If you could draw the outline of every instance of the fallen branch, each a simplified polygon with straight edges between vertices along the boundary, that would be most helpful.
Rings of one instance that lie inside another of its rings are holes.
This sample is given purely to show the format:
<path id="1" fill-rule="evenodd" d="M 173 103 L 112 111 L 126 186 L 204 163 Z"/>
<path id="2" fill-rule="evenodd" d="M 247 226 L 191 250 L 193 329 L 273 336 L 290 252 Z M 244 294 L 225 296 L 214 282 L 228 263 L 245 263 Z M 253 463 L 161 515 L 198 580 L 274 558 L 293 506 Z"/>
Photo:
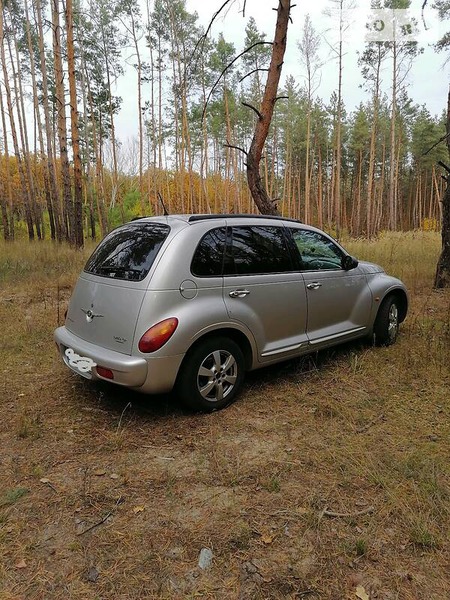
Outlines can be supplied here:
<path id="1" fill-rule="evenodd" d="M 83 535 L 104 523 L 113 513 L 113 511 L 109 511 L 101 520 L 96 523 L 95 523 L 77 534 L 79 536 Z"/>
<path id="2" fill-rule="evenodd" d="M 335 518 L 351 518 L 368 514 L 373 513 L 375 509 L 373 506 L 371 506 L 365 509 L 351 513 L 342 513 L 330 511 L 326 508 L 322 511 L 321 510 L 320 517 L 325 516 Z"/>
<path id="3" fill-rule="evenodd" d="M 82 531 L 76 534 L 79 536 L 83 535 L 88 532 L 91 531 L 104 523 L 112 516 L 114 512 L 121 503 L 123 502 L 124 498 L 121 496 L 117 499 L 115 507 L 111 510 L 99 521 L 88 527 Z"/>

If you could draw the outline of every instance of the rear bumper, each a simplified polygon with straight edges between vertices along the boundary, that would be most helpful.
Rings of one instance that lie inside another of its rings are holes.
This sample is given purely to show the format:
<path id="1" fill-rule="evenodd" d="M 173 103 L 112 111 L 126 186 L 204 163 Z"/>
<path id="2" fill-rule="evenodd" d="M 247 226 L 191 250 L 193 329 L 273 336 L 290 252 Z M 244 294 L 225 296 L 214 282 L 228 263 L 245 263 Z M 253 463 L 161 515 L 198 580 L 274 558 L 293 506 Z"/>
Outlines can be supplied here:
<path id="1" fill-rule="evenodd" d="M 55 330 L 54 337 L 62 359 L 66 366 L 76 373 L 88 379 L 107 381 L 145 393 L 165 393 L 171 391 L 175 382 L 183 357 L 183 355 L 159 358 L 153 357 L 148 358 L 131 356 L 97 346 L 78 337 L 70 332 L 63 326 Z M 91 360 L 96 365 L 85 372 L 80 372 L 66 354 L 68 348 L 80 356 Z M 114 379 L 105 378 L 100 376 L 97 371 L 97 365 L 113 371 Z"/>

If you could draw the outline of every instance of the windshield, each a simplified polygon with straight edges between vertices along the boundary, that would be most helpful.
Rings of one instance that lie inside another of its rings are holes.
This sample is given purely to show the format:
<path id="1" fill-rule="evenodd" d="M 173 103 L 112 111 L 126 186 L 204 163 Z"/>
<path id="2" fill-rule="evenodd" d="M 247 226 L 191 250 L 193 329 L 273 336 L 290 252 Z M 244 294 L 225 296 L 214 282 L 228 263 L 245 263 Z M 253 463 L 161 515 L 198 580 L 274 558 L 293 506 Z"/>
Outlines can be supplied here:
<path id="1" fill-rule="evenodd" d="M 84 270 L 89 273 L 105 277 L 133 281 L 141 281 L 146 277 L 160 249 L 170 230 L 167 225 L 152 223 L 129 223 L 111 232 L 99 245 L 87 262 Z"/>

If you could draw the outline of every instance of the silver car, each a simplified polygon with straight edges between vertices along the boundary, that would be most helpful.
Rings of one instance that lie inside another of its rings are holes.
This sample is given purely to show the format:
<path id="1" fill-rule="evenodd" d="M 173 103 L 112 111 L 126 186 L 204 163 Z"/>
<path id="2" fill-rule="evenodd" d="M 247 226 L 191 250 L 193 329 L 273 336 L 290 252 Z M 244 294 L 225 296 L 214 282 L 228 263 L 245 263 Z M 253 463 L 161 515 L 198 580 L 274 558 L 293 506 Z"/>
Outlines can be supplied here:
<path id="1" fill-rule="evenodd" d="M 137 219 L 114 230 L 99 244 L 80 275 L 69 304 L 65 325 L 55 330 L 55 338 L 64 363 L 76 373 L 90 380 L 105 380 L 146 393 L 166 393 L 174 388 L 184 402 L 196 410 L 208 411 L 222 408 L 234 400 L 243 383 L 245 372 L 358 338 L 372 338 L 378 346 L 392 344 L 407 313 L 408 297 L 404 283 L 386 274 L 380 266 L 354 259 L 332 238 L 320 230 L 286 218 L 246 215 L 175 215 Z"/>

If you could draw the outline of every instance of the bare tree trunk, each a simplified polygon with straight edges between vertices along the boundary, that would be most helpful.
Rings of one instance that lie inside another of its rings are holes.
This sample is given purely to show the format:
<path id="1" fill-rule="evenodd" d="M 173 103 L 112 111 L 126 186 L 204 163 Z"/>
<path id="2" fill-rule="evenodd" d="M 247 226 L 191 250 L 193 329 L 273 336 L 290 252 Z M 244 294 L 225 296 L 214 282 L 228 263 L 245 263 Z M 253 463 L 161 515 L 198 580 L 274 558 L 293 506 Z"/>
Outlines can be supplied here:
<path id="1" fill-rule="evenodd" d="M 25 13 L 25 25 L 30 61 L 30 67 L 32 83 L 34 111 L 36 120 L 39 143 L 42 161 L 45 155 L 43 135 L 37 86 L 35 72 L 34 48 L 32 42 L 29 16 L 27 2 L 24 3 Z M 56 240 L 56 229 L 53 206 L 53 201 L 51 193 L 50 174 L 48 170 L 48 164 L 43 168 L 44 176 L 44 183 L 47 209 L 49 218 L 50 230 L 52 240 Z"/>
<path id="2" fill-rule="evenodd" d="M 342 13 L 343 7 L 343 0 L 341 0 L 340 5 L 339 29 L 340 33 L 338 51 L 338 86 L 337 107 L 336 130 L 336 160 L 335 171 L 334 204 L 335 215 L 336 237 L 339 238 L 341 226 L 341 167 L 342 157 L 341 140 L 342 118 L 342 74 L 343 66 L 342 62 L 343 56 L 343 17 Z"/>
<path id="3" fill-rule="evenodd" d="M 36 193 L 34 185 L 34 178 L 31 167 L 31 156 L 29 147 L 27 126 L 25 113 L 24 96 L 22 81 L 21 63 L 19 55 L 17 38 L 14 36 L 14 47 L 16 62 L 15 66 L 9 37 L 8 42 L 15 93 L 19 130 L 23 153 L 22 154 L 28 199 L 33 221 L 38 239 L 42 239 L 40 212 L 36 200 Z"/>
<path id="4" fill-rule="evenodd" d="M 82 175 L 79 136 L 78 115 L 76 89 L 75 62 L 73 28 L 73 9 L 72 0 L 66 0 L 65 16 L 67 31 L 67 53 L 69 80 L 71 123 L 72 145 L 74 169 L 74 220 L 73 224 L 74 232 L 74 243 L 77 248 L 82 248 L 84 243 L 83 233 L 82 210 L 83 199 L 82 186 Z"/>
<path id="5" fill-rule="evenodd" d="M 442 251 L 437 265 L 434 288 L 445 288 L 450 287 L 450 168 L 449 166 L 446 184 L 446 189 L 443 197 L 442 206 Z M 447 146 L 450 159 L 450 89 L 448 95 L 446 131 L 447 137 Z"/>
<path id="6" fill-rule="evenodd" d="M 57 108 L 57 124 L 59 148 L 61 167 L 63 194 L 63 206 L 65 226 L 64 228 L 67 232 L 67 239 L 74 243 L 75 241 L 75 233 L 73 230 L 73 213 L 74 209 L 73 205 L 70 178 L 70 174 L 67 147 L 67 134 L 65 104 L 64 75 L 62 62 L 61 31 L 59 16 L 59 0 L 51 0 L 52 16 L 53 40 L 54 65 L 55 73 L 55 97 Z"/>
<path id="7" fill-rule="evenodd" d="M 101 29 L 103 50 L 104 52 L 108 94 L 108 105 L 111 130 L 111 149 L 113 162 L 112 169 L 112 181 L 111 204 L 112 208 L 114 206 L 118 195 L 118 165 L 116 147 L 116 140 L 113 105 L 112 100 L 111 79 L 110 64 L 106 44 L 104 27 L 102 21 Z"/>
<path id="8" fill-rule="evenodd" d="M 139 193 L 142 216 L 146 214 L 144 194 L 143 162 L 144 152 L 144 131 L 143 124 L 142 101 L 142 64 L 138 41 L 137 37 L 135 20 L 133 10 L 130 10 L 129 16 L 131 21 L 131 33 L 135 50 L 137 63 L 136 65 L 137 75 L 138 109 L 138 125 L 139 147 Z"/>
<path id="9" fill-rule="evenodd" d="M 3 0 L 0 0 L 0 54 L 2 67 L 3 71 L 4 85 L 11 130 L 11 134 L 20 177 L 24 207 L 29 239 L 34 240 L 34 231 L 32 215 L 30 207 L 27 185 L 24 169 L 18 142 L 16 126 L 14 118 L 11 90 L 9 82 L 4 44 L 5 38 L 3 24 Z"/>
<path id="10" fill-rule="evenodd" d="M 83 58 L 82 59 L 83 89 L 87 89 L 87 98 L 89 106 L 91 118 L 92 136 L 92 142 L 95 159 L 96 175 L 96 198 L 97 210 L 100 226 L 101 233 L 102 237 L 105 236 L 108 230 L 108 224 L 104 201 L 105 195 L 103 171 L 103 167 L 99 150 L 97 134 L 97 125 L 95 119 L 92 95 L 89 82 L 89 78 L 86 72 L 87 68 Z"/>
<path id="11" fill-rule="evenodd" d="M 275 33 L 272 49 L 272 54 L 265 88 L 260 110 L 256 111 L 258 116 L 252 141 L 247 157 L 247 179 L 252 197 L 262 214 L 278 215 L 279 213 L 276 207 L 269 197 L 261 179 L 260 170 L 260 161 L 272 118 L 275 104 L 277 100 L 277 92 L 282 69 L 286 45 L 291 3 L 290 0 L 279 0 Z"/>
<path id="12" fill-rule="evenodd" d="M 58 191 L 55 162 L 54 149 L 52 141 L 53 136 L 50 116 L 49 105 L 48 82 L 43 30 L 41 5 L 40 0 L 35 0 L 35 7 L 37 19 L 38 31 L 38 41 L 41 71 L 42 75 L 42 86 L 43 100 L 44 118 L 46 137 L 47 152 L 46 156 L 47 160 L 47 166 L 50 188 L 50 199 L 53 210 L 56 234 L 57 240 L 60 241 L 67 236 L 61 216 L 60 203 L 60 196 Z"/>
<path id="13" fill-rule="evenodd" d="M 0 191 L 2 198 L 2 217 L 4 232 L 4 237 L 5 241 L 12 241 L 14 238 L 14 226 L 13 205 L 13 201 L 11 181 L 9 166 L 9 154 L 8 139 L 5 134 L 3 141 L 3 158 L 5 165 L 5 170 L 4 168 L 6 182 Z M 6 118 L 4 109 L 2 88 L 0 86 L 0 108 L 3 132 L 6 132 Z M 7 206 L 9 206 L 10 212 L 10 217 L 8 221 Z"/>
<path id="14" fill-rule="evenodd" d="M 392 80 L 392 103 L 391 112 L 390 135 L 390 150 L 389 173 L 388 213 L 389 217 L 388 228 L 395 231 L 397 222 L 396 215 L 395 173 L 395 158 L 396 136 L 396 113 L 397 91 L 397 44 L 394 40 L 392 49 L 393 55 Z"/>

